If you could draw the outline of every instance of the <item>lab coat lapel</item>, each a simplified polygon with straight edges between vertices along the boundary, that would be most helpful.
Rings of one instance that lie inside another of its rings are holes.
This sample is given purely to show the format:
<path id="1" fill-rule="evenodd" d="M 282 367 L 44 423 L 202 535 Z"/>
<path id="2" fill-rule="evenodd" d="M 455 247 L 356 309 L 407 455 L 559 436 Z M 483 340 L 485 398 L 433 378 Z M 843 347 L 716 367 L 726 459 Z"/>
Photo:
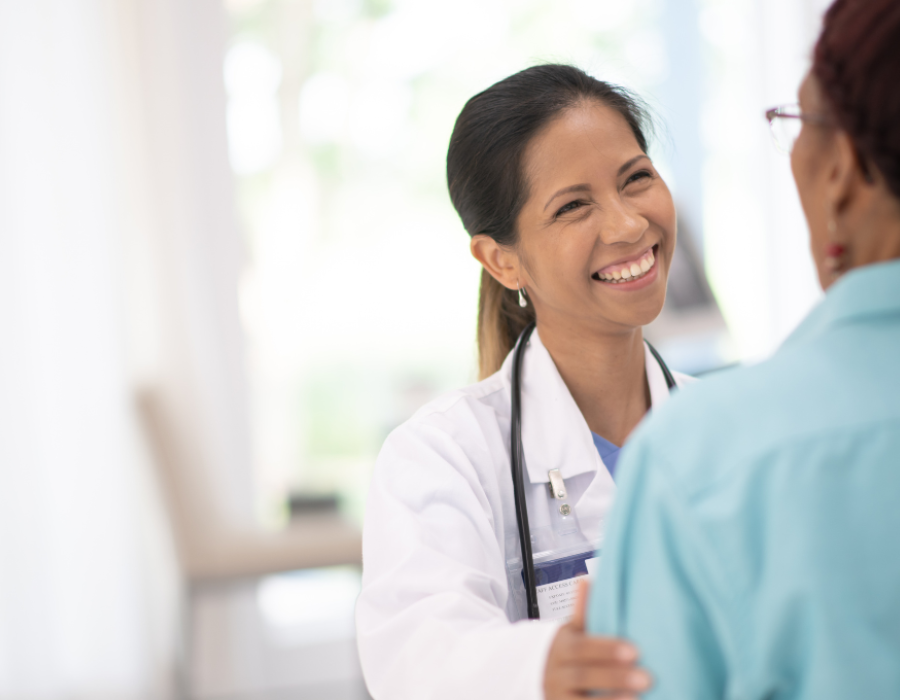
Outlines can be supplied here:
<path id="1" fill-rule="evenodd" d="M 535 329 L 523 358 L 522 375 L 522 438 L 527 472 L 532 483 L 547 483 L 549 470 L 559 469 L 563 479 L 598 469 L 602 464 L 593 442 L 588 426 Z"/>

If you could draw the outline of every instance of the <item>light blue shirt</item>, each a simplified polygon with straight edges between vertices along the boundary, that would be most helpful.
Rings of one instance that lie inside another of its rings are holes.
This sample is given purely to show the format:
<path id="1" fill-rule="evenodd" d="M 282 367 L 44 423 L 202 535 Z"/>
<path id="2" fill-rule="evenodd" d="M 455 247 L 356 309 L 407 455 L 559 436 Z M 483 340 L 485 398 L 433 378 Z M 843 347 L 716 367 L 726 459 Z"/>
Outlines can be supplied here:
<path id="1" fill-rule="evenodd" d="M 769 361 L 720 375 L 689 387 L 652 414 L 625 447 L 619 465 L 618 494 L 589 608 L 588 624 L 591 632 L 631 638 L 641 650 L 642 662 L 657 680 L 647 698 L 672 700 L 900 698 L 900 261 L 853 270 L 831 287 L 825 299 Z"/>
<path id="2" fill-rule="evenodd" d="M 621 448 L 598 434 L 591 431 L 592 438 L 595 446 L 603 462 L 611 476 L 615 479 L 615 474 L 620 453 Z"/>

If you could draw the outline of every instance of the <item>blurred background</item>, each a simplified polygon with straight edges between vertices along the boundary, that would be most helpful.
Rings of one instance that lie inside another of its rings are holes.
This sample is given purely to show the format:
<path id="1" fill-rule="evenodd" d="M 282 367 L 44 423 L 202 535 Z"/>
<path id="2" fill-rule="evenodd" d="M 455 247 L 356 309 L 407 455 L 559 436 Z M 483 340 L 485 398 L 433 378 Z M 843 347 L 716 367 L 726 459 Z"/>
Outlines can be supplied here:
<path id="1" fill-rule="evenodd" d="M 359 586 L 360 528 L 369 473 L 386 434 L 437 393 L 474 381 L 478 267 L 445 191 L 444 156 L 454 120 L 467 98 L 515 71 L 540 62 L 569 62 L 635 91 L 649 103 L 658 123 L 651 153 L 674 192 L 682 233 L 665 312 L 647 331 L 674 368 L 695 374 L 767 356 L 819 298 L 787 157 L 774 150 L 762 111 L 794 100 L 826 2 L 817 0 L 183 0 L 0 0 L 0 698 L 299 698 L 367 698 L 355 654 L 352 613 Z"/>

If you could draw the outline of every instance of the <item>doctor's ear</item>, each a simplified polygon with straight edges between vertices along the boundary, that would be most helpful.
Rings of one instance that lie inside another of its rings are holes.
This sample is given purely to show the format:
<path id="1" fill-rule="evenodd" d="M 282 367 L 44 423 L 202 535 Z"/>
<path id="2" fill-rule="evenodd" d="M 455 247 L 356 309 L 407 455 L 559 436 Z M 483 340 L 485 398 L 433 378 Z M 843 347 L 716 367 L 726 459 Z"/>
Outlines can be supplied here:
<path id="1" fill-rule="evenodd" d="M 488 235 L 479 234 L 472 237 L 470 244 L 470 249 L 473 256 L 480 262 L 487 272 L 506 288 L 514 290 L 518 288 L 518 281 L 522 278 L 518 256 L 513 249 L 499 244 Z"/>

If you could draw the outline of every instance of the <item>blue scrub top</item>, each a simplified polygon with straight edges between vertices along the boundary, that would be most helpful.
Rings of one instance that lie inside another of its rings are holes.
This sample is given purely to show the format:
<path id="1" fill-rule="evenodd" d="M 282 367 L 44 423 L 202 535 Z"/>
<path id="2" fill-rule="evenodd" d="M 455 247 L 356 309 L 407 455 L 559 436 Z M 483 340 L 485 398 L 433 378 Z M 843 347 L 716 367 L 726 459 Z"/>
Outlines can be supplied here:
<path id="1" fill-rule="evenodd" d="M 613 443 L 607 440 L 601 436 L 591 431 L 592 438 L 596 448 L 597 449 L 604 464 L 612 477 L 615 478 L 615 472 L 621 448 Z"/>
<path id="2" fill-rule="evenodd" d="M 641 649 L 641 660 L 657 681 L 647 700 L 671 699 L 758 698 L 841 700 L 848 698 L 900 698 L 900 262 L 895 261 L 852 270 L 830 288 L 826 297 L 768 362 L 724 373 L 688 387 L 652 413 L 628 442 L 619 465 L 617 501 L 608 527 L 600 568 L 590 601 L 588 625 L 591 632 L 628 637 Z"/>

